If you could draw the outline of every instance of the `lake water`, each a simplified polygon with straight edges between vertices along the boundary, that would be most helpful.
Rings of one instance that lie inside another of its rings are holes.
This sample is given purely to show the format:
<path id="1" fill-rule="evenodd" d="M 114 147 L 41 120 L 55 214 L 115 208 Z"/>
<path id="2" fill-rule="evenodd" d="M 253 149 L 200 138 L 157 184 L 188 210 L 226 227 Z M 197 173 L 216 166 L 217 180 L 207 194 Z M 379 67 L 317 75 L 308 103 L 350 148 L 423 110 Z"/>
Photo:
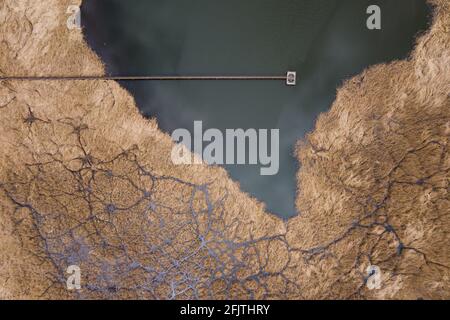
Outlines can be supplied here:
<path id="1" fill-rule="evenodd" d="M 318 114 L 328 110 L 342 81 L 357 74 L 370 65 L 405 58 L 413 47 L 415 37 L 428 26 L 430 11 L 423 0 L 394 0 L 376 1 L 354 0 L 226 0 L 221 1 L 203 0 L 87 0 L 82 7 L 82 22 L 88 43 L 104 60 L 110 75 L 283 75 L 289 70 L 296 70 L 299 79 L 296 87 L 289 87 L 278 81 L 219 81 L 121 82 L 134 96 L 143 115 L 157 117 L 160 128 L 169 133 L 178 128 L 192 129 L 194 120 L 202 120 L 204 128 L 280 129 L 280 171 L 275 176 L 260 176 L 259 165 L 225 165 L 231 177 L 240 183 L 243 190 L 265 202 L 269 211 L 286 218 L 295 215 L 296 175 L 298 164 L 292 153 L 295 142 L 313 129 Z M 380 5 L 382 30 L 368 30 L 366 8 L 373 4 Z"/>

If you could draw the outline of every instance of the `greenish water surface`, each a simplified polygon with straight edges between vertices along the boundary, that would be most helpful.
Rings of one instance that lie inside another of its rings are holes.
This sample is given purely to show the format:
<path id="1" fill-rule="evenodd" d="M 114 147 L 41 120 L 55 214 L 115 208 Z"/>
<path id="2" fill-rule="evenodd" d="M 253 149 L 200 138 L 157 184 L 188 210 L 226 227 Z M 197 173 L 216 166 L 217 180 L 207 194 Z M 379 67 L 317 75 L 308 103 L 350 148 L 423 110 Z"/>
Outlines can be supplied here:
<path id="1" fill-rule="evenodd" d="M 194 120 L 202 120 L 204 129 L 249 128 L 280 129 L 280 171 L 275 176 L 260 176 L 259 165 L 225 165 L 234 180 L 239 181 L 243 190 L 265 202 L 269 211 L 286 218 L 295 214 L 294 201 L 296 194 L 296 173 L 299 165 L 293 155 L 293 148 L 297 140 L 303 139 L 308 131 L 312 130 L 318 114 L 328 110 L 342 81 L 359 73 L 367 67 L 379 63 L 405 58 L 413 47 L 415 37 L 427 27 L 430 10 L 423 0 L 391 0 L 377 1 L 355 0 L 230 0 L 224 1 L 202 0 L 87 0 L 82 7 L 82 21 L 87 41 L 107 64 L 108 73 L 115 75 L 192 75 L 283 75 L 288 70 L 296 70 L 299 78 L 297 87 L 289 87 L 280 82 L 237 81 L 127 82 L 122 83 L 135 97 L 141 111 L 144 115 L 157 118 L 161 129 L 170 133 L 177 128 L 192 129 Z M 367 7 L 373 4 L 379 5 L 382 11 L 382 30 L 367 30 Z"/>

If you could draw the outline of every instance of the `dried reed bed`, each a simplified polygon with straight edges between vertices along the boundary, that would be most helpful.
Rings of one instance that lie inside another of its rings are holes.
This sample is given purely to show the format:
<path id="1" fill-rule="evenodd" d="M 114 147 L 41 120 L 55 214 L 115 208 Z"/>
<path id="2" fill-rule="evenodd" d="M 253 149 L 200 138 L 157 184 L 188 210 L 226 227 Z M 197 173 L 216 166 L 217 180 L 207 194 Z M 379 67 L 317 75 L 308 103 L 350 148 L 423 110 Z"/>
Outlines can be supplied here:
<path id="1" fill-rule="evenodd" d="M 301 214 L 286 223 L 266 212 L 263 205 L 240 190 L 223 169 L 209 166 L 173 166 L 170 160 L 171 138 L 159 130 L 155 119 L 147 120 L 140 115 L 131 96 L 116 83 L 109 81 L 40 82 L 1 81 L 0 86 L 0 292 L 1 298 L 163 298 L 167 299 L 224 298 L 449 298 L 449 159 L 448 146 L 450 131 L 449 91 L 450 79 L 450 5 L 448 1 L 434 0 L 435 18 L 429 32 L 420 37 L 410 59 L 373 67 L 345 83 L 330 111 L 319 118 L 315 130 L 297 148 L 302 167 L 298 174 L 299 188 L 297 206 Z M 0 74 L 5 75 L 95 75 L 105 73 L 102 63 L 86 45 L 80 31 L 67 30 L 65 10 L 70 5 L 80 1 L 49 0 L 44 3 L 28 0 L 5 0 L 0 3 Z M 65 289 L 66 267 L 72 264 L 80 265 L 82 272 L 82 291 L 70 292 Z M 366 266 L 376 263 L 383 272 L 382 289 L 370 291 L 365 288 Z"/>

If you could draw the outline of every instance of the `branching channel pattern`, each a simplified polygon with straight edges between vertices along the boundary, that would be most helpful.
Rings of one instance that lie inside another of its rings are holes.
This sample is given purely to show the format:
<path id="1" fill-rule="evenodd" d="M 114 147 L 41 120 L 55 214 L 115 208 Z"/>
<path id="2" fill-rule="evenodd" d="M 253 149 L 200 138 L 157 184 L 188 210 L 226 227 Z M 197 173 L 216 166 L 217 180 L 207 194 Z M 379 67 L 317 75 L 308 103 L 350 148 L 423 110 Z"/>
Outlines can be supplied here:
<path id="1" fill-rule="evenodd" d="M 54 143 L 44 152 L 32 151 L 33 161 L 26 164 L 23 173 L 11 172 L 9 181 L 2 181 L 0 188 L 16 208 L 13 217 L 18 235 L 32 235 L 31 240 L 25 237 L 21 241 L 32 241 L 39 250 L 33 253 L 44 263 L 49 263 L 47 275 L 49 285 L 41 296 L 74 296 L 79 299 L 92 298 L 193 299 L 210 298 L 270 298 L 278 294 L 286 296 L 289 290 L 298 290 L 297 286 L 283 275 L 288 263 L 278 271 L 270 271 L 267 250 L 275 243 L 287 246 L 283 235 L 254 238 L 240 238 L 234 233 L 240 222 L 224 218 L 224 202 L 227 198 L 227 190 L 223 190 L 221 197 L 213 197 L 209 190 L 213 182 L 198 185 L 170 176 L 159 175 L 140 161 L 140 152 L 137 146 L 117 152 L 104 160 L 89 145 L 84 135 L 94 131 L 81 119 L 67 118 L 59 119 L 56 123 L 38 118 L 29 107 L 23 121 L 30 132 L 38 126 L 60 126 L 68 132 L 65 144 Z M 69 292 L 66 287 L 67 268 L 72 265 L 79 266 L 82 274 L 82 290 Z M 275 279 L 283 284 L 280 292 L 271 291 L 267 283 Z"/>

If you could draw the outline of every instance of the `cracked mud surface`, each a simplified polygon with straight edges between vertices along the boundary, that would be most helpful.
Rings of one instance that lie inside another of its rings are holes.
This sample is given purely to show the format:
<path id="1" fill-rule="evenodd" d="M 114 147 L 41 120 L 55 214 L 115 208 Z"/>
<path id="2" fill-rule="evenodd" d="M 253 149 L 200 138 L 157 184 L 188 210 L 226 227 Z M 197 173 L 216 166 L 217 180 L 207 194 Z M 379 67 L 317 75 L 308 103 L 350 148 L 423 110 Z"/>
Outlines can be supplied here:
<path id="1" fill-rule="evenodd" d="M 222 168 L 203 166 L 173 166 L 170 161 L 171 138 L 159 131 L 155 120 L 146 120 L 139 113 L 131 96 L 116 83 L 107 81 L 40 82 L 0 81 L 0 298 L 158 298 L 162 299 L 231 298 L 316 298 L 450 298 L 450 254 L 449 249 L 450 181 L 450 5 L 449 1 L 435 0 L 435 18 L 429 32 L 420 38 L 410 60 L 375 66 L 345 83 L 330 111 L 319 118 L 315 129 L 297 149 L 302 168 L 298 173 L 299 189 L 296 206 L 302 214 L 286 222 L 265 213 L 263 205 L 242 192 Z M 83 41 L 81 32 L 66 29 L 66 7 L 78 1 L 47 0 L 45 4 L 24 0 L 0 1 L 0 75 L 71 75 L 104 73 L 102 64 Z M 65 285 L 67 265 L 81 266 L 83 290 L 77 292 L 67 291 Z M 368 291 L 366 267 L 372 264 L 379 266 L 383 274 L 381 289 Z"/>

